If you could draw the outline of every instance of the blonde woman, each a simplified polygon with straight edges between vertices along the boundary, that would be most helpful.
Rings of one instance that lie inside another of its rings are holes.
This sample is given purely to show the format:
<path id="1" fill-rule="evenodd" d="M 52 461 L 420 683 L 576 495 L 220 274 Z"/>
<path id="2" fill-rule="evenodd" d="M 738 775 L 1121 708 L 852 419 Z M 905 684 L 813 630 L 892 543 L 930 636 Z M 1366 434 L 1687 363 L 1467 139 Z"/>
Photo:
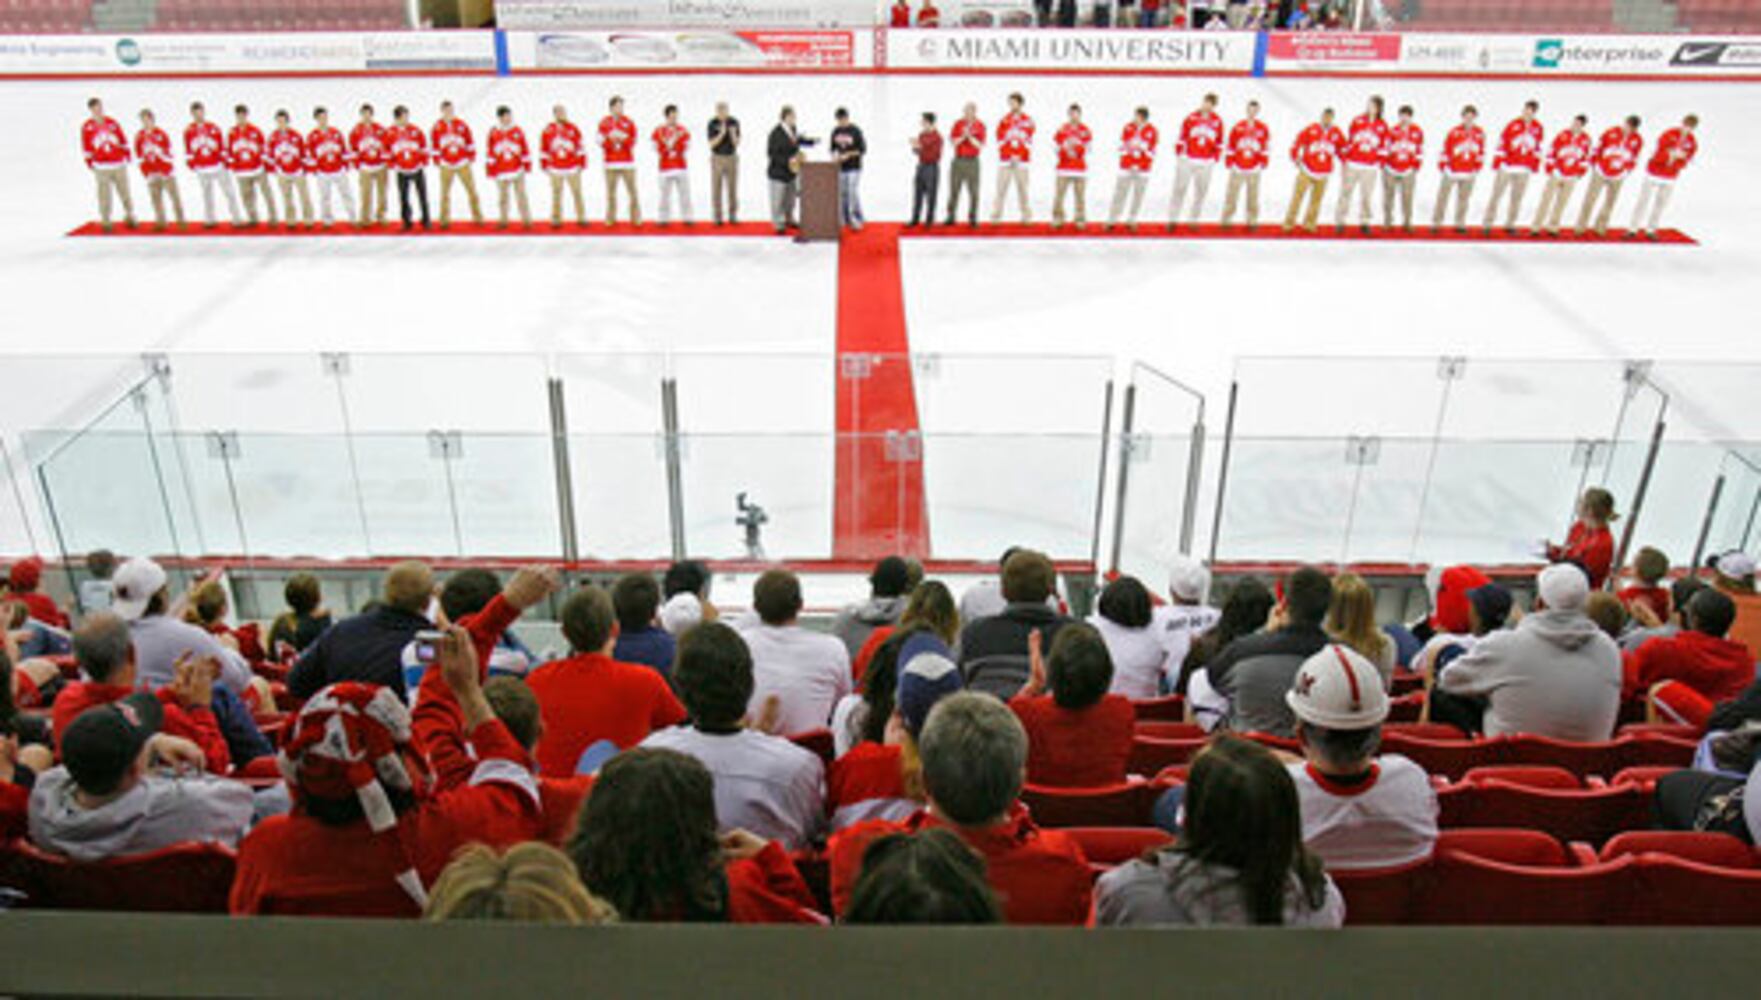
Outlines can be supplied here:
<path id="1" fill-rule="evenodd" d="M 1375 665 L 1382 677 L 1385 688 L 1390 684 L 1396 657 L 1395 645 L 1377 623 L 1375 593 L 1359 575 L 1346 572 L 1334 579 L 1332 597 L 1326 621 L 1326 631 L 1333 640 L 1358 652 Z"/>
<path id="2" fill-rule="evenodd" d="M 423 919 L 433 922 L 456 920 L 503 920 L 578 924 L 604 924 L 616 922 L 618 914 L 610 904 L 589 892 L 580 881 L 572 861 L 558 849 L 536 841 L 514 845 L 502 854 L 477 843 L 462 849 L 441 873 L 430 894 Z"/>

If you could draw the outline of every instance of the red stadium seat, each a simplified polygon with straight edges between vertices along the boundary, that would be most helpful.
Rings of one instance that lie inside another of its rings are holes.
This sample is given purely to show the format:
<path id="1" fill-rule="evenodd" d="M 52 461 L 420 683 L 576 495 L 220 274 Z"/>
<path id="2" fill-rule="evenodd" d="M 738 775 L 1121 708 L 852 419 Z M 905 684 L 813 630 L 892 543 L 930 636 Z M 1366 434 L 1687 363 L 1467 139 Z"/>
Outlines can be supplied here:
<path id="1" fill-rule="evenodd" d="M 1044 827 L 1151 827 L 1154 802 L 1170 785 L 1159 783 L 1139 781 L 1092 788 L 1062 788 L 1028 785 L 1022 790 L 1021 799 L 1028 807 L 1035 822 Z"/>
<path id="2" fill-rule="evenodd" d="M 407 918 L 417 916 L 419 912 L 410 896 L 392 880 L 386 880 L 383 886 L 364 887 L 345 891 L 328 891 L 320 893 L 300 893 L 297 887 L 279 894 L 269 893 L 259 901 L 263 915 L 282 916 L 320 916 L 374 918 Z"/>
<path id="3" fill-rule="evenodd" d="M 1392 677 L 1390 685 L 1390 694 L 1396 697 L 1424 691 L 1424 676 L 1418 673 L 1397 669 Z"/>
<path id="4" fill-rule="evenodd" d="M 5 871 L 4 883 L 26 894 L 21 906 L 49 909 L 225 913 L 236 866 L 236 852 L 217 844 L 182 844 L 135 856 L 90 863 L 78 862 L 40 850 L 22 839 L 0 848 L 0 871 Z"/>
<path id="5" fill-rule="evenodd" d="M 1541 765 L 1491 765 L 1472 768 L 1462 776 L 1461 781 L 1467 783 L 1477 783 L 1490 780 L 1502 781 L 1533 788 L 1568 789 L 1579 789 L 1583 787 L 1583 783 L 1576 774 L 1561 767 Z"/>
<path id="6" fill-rule="evenodd" d="M 1691 766 L 1698 746 L 1698 738 L 1683 738 L 1669 735 L 1641 733 L 1619 740 L 1617 757 L 1619 765 L 1615 770 L 1634 767 L 1653 766 L 1666 766 L 1679 769 Z"/>
<path id="7" fill-rule="evenodd" d="M 1616 773 L 1609 781 L 1609 785 L 1635 785 L 1641 787 L 1648 794 L 1654 790 L 1656 782 L 1664 776 L 1681 769 L 1672 767 L 1642 766 L 1644 767 L 1627 767 Z"/>
<path id="8" fill-rule="evenodd" d="M 1680 739 L 1698 741 L 1703 734 L 1696 726 L 1668 723 L 1632 723 L 1620 727 L 1616 737 L 1635 736 L 1662 736 Z"/>
<path id="9" fill-rule="evenodd" d="M 1147 775 L 1156 774 L 1168 767 L 1188 764 L 1208 744 L 1208 738 L 1182 739 L 1176 740 L 1148 739 L 1141 736 L 1134 739 L 1128 770 L 1130 774 Z"/>
<path id="10" fill-rule="evenodd" d="M 1445 853 L 1463 853 L 1508 864 L 1547 867 L 1572 865 L 1572 857 L 1557 839 L 1539 831 L 1519 828 L 1457 828 L 1440 830 L 1434 853 L 1439 856 Z"/>
<path id="11" fill-rule="evenodd" d="M 1413 904 L 1432 865 L 1431 859 L 1427 858 L 1399 866 L 1370 869 L 1330 869 L 1329 874 L 1346 900 L 1346 924 L 1359 926 L 1403 924 L 1409 921 Z"/>
<path id="12" fill-rule="evenodd" d="M 822 762 L 829 766 L 835 758 L 835 743 L 833 735 L 828 728 L 821 728 L 790 735 L 786 738 L 798 746 L 811 751 L 821 758 Z"/>
<path id="13" fill-rule="evenodd" d="M 1572 743 L 1526 734 L 1521 734 L 1501 739 L 1500 763 L 1528 765 L 1551 765 L 1560 767 L 1580 776 L 1609 776 L 1620 769 L 1623 759 L 1620 755 L 1620 746 L 1617 742 L 1593 743 Z"/>
<path id="14" fill-rule="evenodd" d="M 1425 739 L 1406 735 L 1398 731 L 1384 732 L 1381 752 L 1400 754 L 1411 759 L 1430 774 L 1456 778 L 1473 767 L 1501 763 L 1498 757 L 1499 741 L 1470 740 L 1465 738 L 1445 740 Z"/>
<path id="15" fill-rule="evenodd" d="M 1180 695 L 1172 695 L 1164 697 L 1137 701 L 1132 702 L 1137 721 L 1182 722 L 1185 717 L 1185 698 Z"/>
<path id="16" fill-rule="evenodd" d="M 1162 829 L 1150 827 L 1069 827 L 1061 831 L 1078 841 L 1091 865 L 1104 869 L 1113 867 L 1141 856 L 1150 850 L 1172 843 L 1174 838 Z"/>
<path id="17" fill-rule="evenodd" d="M 1390 702 L 1387 721 L 1394 723 L 1415 723 L 1420 720 L 1426 701 L 1426 694 L 1422 690 L 1394 697 Z"/>
<path id="18" fill-rule="evenodd" d="M 1384 727 L 1384 737 L 1391 733 L 1396 733 L 1402 736 L 1434 741 L 1462 741 L 1469 740 L 1470 736 L 1453 726 L 1446 723 L 1430 722 L 1406 722 L 1402 723 L 1387 723 Z"/>
<path id="19" fill-rule="evenodd" d="M 1536 867 L 1512 864 L 1458 851 L 1439 851 L 1430 877 L 1414 905 L 1413 918 L 1417 923 L 1452 925 L 1593 925 L 1607 922 L 1613 915 L 1625 912 L 1633 893 L 1632 869 L 1637 862 L 1632 857 L 1587 867 L 1566 866 Z"/>
<path id="20" fill-rule="evenodd" d="M 1195 723 L 1164 721 L 1148 721 L 1140 718 L 1135 727 L 1135 735 L 1152 739 L 1169 740 L 1177 740 L 1206 739 L 1208 735 L 1201 726 Z"/>
<path id="21" fill-rule="evenodd" d="M 1576 790 L 1531 788 L 1494 779 L 1472 784 L 1462 783 L 1445 787 L 1438 792 L 1441 827 L 1522 827 L 1543 831 L 1563 841 L 1580 841 L 1599 846 L 1618 833 L 1649 827 L 1651 816 L 1650 796 L 1637 786 L 1627 785 Z"/>
<path id="22" fill-rule="evenodd" d="M 1654 853 L 1713 867 L 1733 869 L 1761 869 L 1761 858 L 1754 848 L 1735 837 L 1724 833 L 1688 831 L 1660 831 L 1648 830 L 1623 833 L 1611 839 L 1602 849 L 1599 860 L 1609 861 L 1621 856 Z"/>
<path id="23" fill-rule="evenodd" d="M 1761 925 L 1761 870 L 1717 867 L 1658 853 L 1649 853 L 1623 860 L 1634 863 L 1634 890 L 1614 922 L 1631 924 L 1684 926 L 1705 925 Z"/>

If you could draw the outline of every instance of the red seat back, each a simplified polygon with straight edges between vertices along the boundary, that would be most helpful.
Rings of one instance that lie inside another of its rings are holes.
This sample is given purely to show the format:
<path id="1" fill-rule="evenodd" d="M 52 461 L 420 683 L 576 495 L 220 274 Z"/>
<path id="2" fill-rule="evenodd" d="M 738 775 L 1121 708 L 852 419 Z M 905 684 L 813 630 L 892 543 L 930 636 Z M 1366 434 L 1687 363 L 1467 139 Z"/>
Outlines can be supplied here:
<path id="1" fill-rule="evenodd" d="M 1555 838 L 1540 831 L 1518 828 L 1457 828 L 1440 830 L 1434 854 L 1455 853 L 1466 854 L 1507 864 L 1538 867 L 1570 866 L 1573 862 L 1565 847 Z"/>
<path id="2" fill-rule="evenodd" d="M 1406 756 L 1431 774 L 1457 778 L 1473 767 L 1501 763 L 1498 753 L 1502 741 L 1484 741 L 1461 738 L 1444 740 L 1423 739 L 1392 730 L 1384 733 L 1381 751 Z"/>
<path id="3" fill-rule="evenodd" d="M 1652 925 L 1761 925 L 1761 870 L 1724 868 L 1654 853 L 1621 859 L 1634 863 L 1634 891 L 1613 922 Z"/>
<path id="4" fill-rule="evenodd" d="M 1346 923 L 1352 925 L 1386 925 L 1408 923 L 1414 901 L 1432 864 L 1429 857 L 1400 866 L 1370 869 L 1330 869 L 1329 873 L 1346 901 Z"/>
<path id="5" fill-rule="evenodd" d="M 1593 775 L 1606 777 L 1618 771 L 1622 765 L 1619 746 L 1615 742 L 1595 743 L 1571 743 L 1528 734 L 1520 734 L 1502 738 L 1501 763 L 1520 765 L 1539 765 L 1559 767 L 1579 776 Z"/>
<path id="6" fill-rule="evenodd" d="M 1666 766 L 1642 766 L 1638 767 L 1627 767 L 1616 773 L 1608 782 L 1612 785 L 1630 784 L 1643 787 L 1647 792 L 1651 791 L 1659 779 L 1680 769 Z"/>
<path id="7" fill-rule="evenodd" d="M 1442 722 L 1414 722 L 1391 722 L 1384 725 L 1384 739 L 1390 734 L 1399 734 L 1404 737 L 1413 737 L 1423 740 L 1451 742 L 1461 742 L 1471 738 L 1454 726 Z"/>
<path id="8" fill-rule="evenodd" d="M 1136 701 L 1132 702 L 1137 722 L 1154 721 L 1179 722 L 1185 719 L 1185 698 L 1177 694 L 1159 698 Z"/>
<path id="9" fill-rule="evenodd" d="M 1127 773 L 1142 775 L 1154 775 L 1168 767 L 1188 764 L 1208 744 L 1208 738 L 1179 739 L 1175 740 L 1152 739 L 1139 736 L 1134 739 Z"/>
<path id="10" fill-rule="evenodd" d="M 1510 864 L 1460 852 L 1439 850 L 1431 874 L 1413 907 L 1412 916 L 1417 923 L 1456 925 L 1592 925 L 1607 922 L 1612 915 L 1624 912 L 1632 895 L 1632 857 L 1587 867 L 1534 867 Z"/>
<path id="11" fill-rule="evenodd" d="M 823 727 L 787 736 L 789 740 L 797 745 L 814 753 L 821 758 L 823 763 L 829 766 L 835 758 L 835 743 L 833 735 L 829 729 Z"/>
<path id="12" fill-rule="evenodd" d="M 419 910 L 408 894 L 389 878 L 383 885 L 314 893 L 288 892 L 266 895 L 260 902 L 261 913 L 265 915 L 290 916 L 315 916 L 381 918 L 406 918 L 418 916 Z"/>
<path id="13" fill-rule="evenodd" d="M 1415 723 L 1421 718 L 1426 701 L 1426 693 L 1421 690 L 1396 696 L 1390 700 L 1387 722 L 1395 723 Z"/>
<path id="14" fill-rule="evenodd" d="M 1163 830 L 1151 827 L 1068 827 L 1061 831 L 1077 840 L 1090 863 L 1101 867 L 1112 867 L 1142 856 L 1149 850 L 1172 843 L 1174 838 Z"/>
<path id="15" fill-rule="evenodd" d="M 1392 677 L 1390 685 L 1390 694 L 1397 697 L 1417 692 L 1422 692 L 1424 687 L 1424 674 L 1397 668 Z"/>
<path id="16" fill-rule="evenodd" d="M 1704 734 L 1697 726 L 1671 723 L 1630 723 L 1620 727 L 1616 737 L 1661 736 L 1696 741 Z"/>
<path id="17" fill-rule="evenodd" d="M 1698 746 L 1698 738 L 1676 736 L 1657 733 L 1638 733 L 1620 740 L 1618 753 L 1619 769 L 1632 767 L 1657 766 L 1676 768 L 1686 768 L 1691 766 Z"/>
<path id="18" fill-rule="evenodd" d="M 1028 807 L 1035 822 L 1044 827 L 1152 827 L 1152 814 L 1155 800 L 1168 786 L 1149 782 L 1129 782 L 1123 784 L 1090 788 L 1062 788 L 1028 785 L 1022 790 L 1021 799 Z"/>
<path id="19" fill-rule="evenodd" d="M 1644 830 L 1618 834 L 1603 847 L 1600 857 L 1604 861 L 1631 854 L 1655 853 L 1714 867 L 1733 869 L 1761 869 L 1761 861 L 1754 848 L 1730 834 L 1714 832 Z"/>
<path id="20" fill-rule="evenodd" d="M 1561 767 L 1544 765 L 1493 765 L 1472 768 L 1461 778 L 1463 782 L 1474 783 L 1492 780 L 1502 781 L 1533 788 L 1580 789 L 1584 785 L 1576 774 Z"/>
<path id="21" fill-rule="evenodd" d="M 23 906 L 50 909 L 225 913 L 236 866 L 236 852 L 218 844 L 199 843 L 181 844 L 135 856 L 85 863 L 45 852 L 24 841 L 16 841 L 0 849 L 10 857 L 0 867 L 7 871 L 10 885 L 26 894 Z"/>
<path id="22" fill-rule="evenodd" d="M 1476 784 L 1455 784 L 1439 791 L 1440 825 L 1448 828 L 1471 827 L 1519 827 L 1543 831 L 1564 842 L 1581 841 L 1598 846 L 1622 831 L 1646 828 L 1650 823 L 1650 796 L 1637 786 L 1630 785 L 1580 790 L 1530 788 L 1495 780 Z"/>
<path id="23" fill-rule="evenodd" d="M 1202 727 L 1195 723 L 1163 721 L 1146 721 L 1141 718 L 1136 723 L 1135 731 L 1136 735 L 1152 739 L 1171 740 L 1202 740 L 1207 738 L 1207 734 Z"/>

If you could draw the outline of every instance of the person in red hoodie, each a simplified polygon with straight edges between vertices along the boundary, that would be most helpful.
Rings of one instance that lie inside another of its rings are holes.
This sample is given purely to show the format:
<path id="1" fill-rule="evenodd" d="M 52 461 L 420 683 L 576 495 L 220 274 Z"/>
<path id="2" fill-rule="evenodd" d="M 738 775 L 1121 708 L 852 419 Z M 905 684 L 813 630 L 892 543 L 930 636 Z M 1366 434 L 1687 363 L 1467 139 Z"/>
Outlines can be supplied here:
<path id="1" fill-rule="evenodd" d="M 697 759 L 675 751 L 651 748 L 628 751 L 608 761 L 581 812 L 578 829 L 568 848 L 587 890 L 613 904 L 626 922 L 791 923 L 824 923 L 807 885 L 781 845 L 740 829 L 718 831 L 711 773 Z"/>
<path id="2" fill-rule="evenodd" d="M 8 578 L 11 599 L 21 602 L 26 606 L 31 617 L 44 624 L 63 629 L 68 627 L 69 621 L 66 615 L 53 599 L 38 591 L 44 566 L 43 560 L 33 556 L 20 561 L 11 568 Z"/>
<path id="3" fill-rule="evenodd" d="M 1083 925 L 1089 917 L 1093 879 L 1081 847 L 1064 832 L 1039 829 L 1018 797 L 1027 770 L 1028 736 L 1011 709 L 990 695 L 966 691 L 940 700 L 925 722 L 921 744 L 924 783 L 930 806 L 903 823 L 880 821 L 859 824 L 834 835 L 827 845 L 833 910 L 846 912 L 867 845 L 882 835 L 933 828 L 950 828 L 987 860 L 989 882 L 1003 902 L 1008 923 Z"/>
<path id="4" fill-rule="evenodd" d="M 1114 667 L 1104 639 L 1092 626 L 1076 622 L 1059 631 L 1051 647 L 1049 661 L 1041 652 L 1041 636 L 1037 632 L 1029 635 L 1030 681 L 1008 702 L 1028 734 L 1027 780 L 1030 784 L 1069 787 L 1096 787 L 1124 782 L 1135 732 L 1135 712 L 1129 699 L 1109 692 Z"/>
<path id="5" fill-rule="evenodd" d="M 1546 544 L 1545 555 L 1550 562 L 1567 562 L 1579 565 L 1589 578 L 1591 590 L 1602 589 L 1612 569 L 1615 543 L 1610 524 L 1618 518 L 1613 495 L 1602 487 L 1591 487 L 1585 491 L 1579 503 L 1578 514 L 1563 545 Z"/>
<path id="6" fill-rule="evenodd" d="M 1647 546 L 1640 549 L 1632 561 L 1634 582 L 1620 589 L 1616 595 L 1629 611 L 1637 615 L 1635 605 L 1643 604 L 1656 624 L 1668 621 L 1674 612 L 1670 588 L 1662 584 L 1670 569 L 1669 559 L 1663 552 L 1653 547 Z"/>
<path id="7" fill-rule="evenodd" d="M 1738 697 L 1756 677 L 1756 654 L 1745 645 L 1727 638 L 1735 616 L 1735 604 L 1727 595 L 1709 587 L 1698 592 L 1684 608 L 1684 628 L 1673 635 L 1653 637 L 1623 656 L 1624 698 L 1649 697 L 1659 719 L 1702 726 L 1712 705 Z M 1698 696 L 1684 699 L 1683 694 Z"/>
<path id="8" fill-rule="evenodd" d="M 499 848 L 535 838 L 542 826 L 540 795 L 523 750 L 493 713 L 481 688 L 479 663 L 470 632 L 452 625 L 435 654 L 440 673 L 459 702 L 462 729 L 478 763 L 464 785 L 437 791 L 424 761 L 411 744 L 411 716 L 392 689 L 347 681 L 324 687 L 300 710 L 281 752 L 279 764 L 293 791 L 293 812 L 263 821 L 242 842 L 228 908 L 235 914 L 292 914 L 354 916 L 414 916 L 426 903 L 426 889 L 461 846 L 475 841 Z"/>

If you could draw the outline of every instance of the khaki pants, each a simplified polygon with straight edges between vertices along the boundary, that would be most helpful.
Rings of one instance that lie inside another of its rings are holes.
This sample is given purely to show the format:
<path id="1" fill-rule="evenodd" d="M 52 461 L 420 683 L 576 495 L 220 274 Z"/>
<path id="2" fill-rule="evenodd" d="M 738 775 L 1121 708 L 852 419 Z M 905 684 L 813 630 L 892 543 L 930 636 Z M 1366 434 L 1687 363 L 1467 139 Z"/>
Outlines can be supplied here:
<path id="1" fill-rule="evenodd" d="M 1358 205 L 1359 225 L 1368 226 L 1371 220 L 1371 204 L 1376 184 L 1377 168 L 1351 164 L 1342 164 L 1342 184 L 1336 206 L 1335 224 L 1342 227 L 1347 223 L 1351 204 L 1355 195 Z"/>
<path id="2" fill-rule="evenodd" d="M 185 217 L 178 185 L 173 175 L 148 177 L 146 183 L 158 228 L 164 229 L 168 221 L 164 209 L 164 203 L 168 195 L 176 223 L 181 227 L 185 225 Z"/>
<path id="3" fill-rule="evenodd" d="M 947 223 L 952 224 L 958 212 L 957 208 L 962 190 L 967 192 L 969 208 L 968 222 L 976 226 L 980 193 L 980 172 L 978 157 L 955 157 L 951 163 L 949 175 L 950 191 L 947 209 Z"/>
<path id="4" fill-rule="evenodd" d="M 1147 186 L 1147 174 L 1142 171 L 1124 171 L 1119 176 L 1114 192 L 1108 218 L 1109 226 L 1117 224 L 1121 215 L 1125 215 L 1128 225 L 1135 229 L 1144 193 Z"/>
<path id="5" fill-rule="evenodd" d="M 563 193 L 566 187 L 572 198 L 577 222 L 581 225 L 586 225 L 584 203 L 581 180 L 581 172 L 577 170 L 563 173 L 550 173 L 550 180 L 552 203 L 551 221 L 553 226 L 560 226 L 562 222 Z"/>
<path id="6" fill-rule="evenodd" d="M 1072 193 L 1074 202 L 1074 225 L 1080 228 L 1086 225 L 1086 177 L 1078 175 L 1060 175 L 1056 178 L 1055 189 L 1055 197 L 1052 216 L 1054 226 L 1061 226 L 1065 220 L 1064 202 L 1067 191 Z"/>
<path id="7" fill-rule="evenodd" d="M 1482 224 L 1489 229 L 1495 225 L 1497 210 L 1506 192 L 1510 193 L 1510 202 L 1506 213 L 1505 228 L 1515 230 L 1516 220 L 1531 176 L 1528 171 L 1504 169 L 1498 172 Z"/>
<path id="8" fill-rule="evenodd" d="M 285 211 L 286 221 L 290 226 L 302 222 L 309 227 L 314 221 L 308 181 L 304 175 L 278 175 L 277 182 Z M 295 215 L 295 198 L 296 192 L 302 214 Z"/>
<path id="9" fill-rule="evenodd" d="M 1654 234 L 1657 230 L 1660 217 L 1670 198 L 1674 185 L 1672 181 L 1662 180 L 1652 177 L 1646 177 L 1643 182 L 1639 199 L 1634 212 L 1631 230 L 1634 234 L 1643 231 Z"/>
<path id="10" fill-rule="evenodd" d="M 737 223 L 738 209 L 738 169 L 739 159 L 737 154 L 716 154 L 711 157 L 712 210 L 715 223 L 720 224 L 725 220 Z"/>
<path id="11" fill-rule="evenodd" d="M 204 204 L 204 221 L 210 227 L 217 225 L 215 210 L 215 193 L 217 188 L 224 196 L 228 205 L 231 221 L 235 226 L 241 221 L 241 215 L 236 186 L 230 173 L 223 168 L 197 172 Z"/>
<path id="12" fill-rule="evenodd" d="M 236 176 L 248 225 L 255 225 L 260 221 L 257 209 L 257 196 L 261 196 L 264 207 L 264 213 L 270 226 L 278 223 L 278 217 L 267 175 L 263 173 Z"/>
<path id="13" fill-rule="evenodd" d="M 1605 234 L 1613 208 L 1624 182 L 1624 178 L 1610 179 L 1592 170 L 1585 200 L 1580 211 L 1578 226 L 1579 231 L 1589 231 L 1594 218 L 1594 229 L 1597 234 Z M 1598 212 L 1597 207 L 1599 199 L 1603 202 Z"/>
<path id="14" fill-rule="evenodd" d="M 1196 222 L 1202 212 L 1214 163 L 1209 161 L 1197 161 L 1181 158 L 1177 163 L 1173 193 L 1170 207 L 1169 220 L 1171 224 L 1177 223 L 1189 189 L 1194 189 L 1191 211 L 1188 217 L 1189 221 Z"/>
<path id="15" fill-rule="evenodd" d="M 465 193 L 473 222 L 481 224 L 483 219 L 472 168 L 467 164 L 462 166 L 452 167 L 443 166 L 439 168 L 440 185 L 438 217 L 441 226 L 445 229 L 450 223 L 450 204 L 451 188 L 455 180 L 461 185 Z"/>
<path id="16" fill-rule="evenodd" d="M 1246 226 L 1251 227 L 1256 226 L 1259 215 L 1259 192 L 1261 171 L 1239 171 L 1231 170 L 1226 188 L 1224 209 L 1221 222 L 1224 227 L 1232 223 L 1241 195 L 1246 192 Z"/>
<path id="17" fill-rule="evenodd" d="M 530 227 L 531 219 L 525 174 L 521 173 L 502 177 L 497 179 L 500 221 L 504 228 L 509 221 L 510 192 L 517 202 L 521 221 L 525 226 Z"/>
<path id="18" fill-rule="evenodd" d="M 1287 231 L 1296 226 L 1300 214 L 1302 227 L 1311 233 L 1315 230 L 1324 194 L 1330 178 L 1326 176 L 1316 177 L 1300 170 L 1282 227 Z M 1306 208 L 1302 207 L 1306 198 L 1307 202 Z"/>
<path id="19" fill-rule="evenodd" d="M 1562 216 L 1577 182 L 1577 178 L 1564 177 L 1553 174 L 1546 179 L 1533 227 L 1537 231 L 1553 233 L 1559 232 Z"/>
<path id="20" fill-rule="evenodd" d="M 681 170 L 661 173 L 659 199 L 660 203 L 659 214 L 660 222 L 664 225 L 671 221 L 673 202 L 676 194 L 679 205 L 682 219 L 688 225 L 694 222 L 694 216 L 687 173 Z"/>
<path id="21" fill-rule="evenodd" d="M 360 223 L 364 225 L 384 222 L 387 216 L 389 190 L 388 171 L 385 167 L 362 169 L 359 173 L 359 180 L 361 208 Z"/>
<path id="22" fill-rule="evenodd" d="M 1026 224 L 1032 220 L 1028 197 L 1029 167 L 1025 162 L 1009 161 L 1000 164 L 998 170 L 998 189 L 995 197 L 991 221 L 995 223 L 1001 220 L 1003 208 L 1009 188 L 1013 185 L 1017 194 L 1021 221 Z"/>
<path id="23" fill-rule="evenodd" d="M 1444 172 L 1441 182 L 1433 214 L 1433 228 L 1442 228 L 1452 193 L 1456 196 L 1457 202 L 1454 214 L 1454 223 L 1457 229 L 1465 228 L 1467 208 L 1476 180 L 1475 175 L 1456 176 Z"/>
<path id="24" fill-rule="evenodd" d="M 1383 172 L 1383 208 L 1384 224 L 1389 227 L 1395 226 L 1395 208 L 1398 203 L 1400 210 L 1400 224 L 1409 230 L 1412 225 L 1413 198 L 1417 174 L 1416 170 L 1405 173 Z"/>
<path id="25" fill-rule="evenodd" d="M 633 225 L 641 225 L 641 214 L 636 185 L 636 172 L 634 166 L 607 166 L 604 171 L 606 198 L 606 221 L 608 225 L 616 224 L 617 208 L 617 190 L 620 185 L 626 189 L 629 203 L 628 219 Z"/>
<path id="26" fill-rule="evenodd" d="M 352 220 L 357 216 L 354 196 L 344 171 L 330 174 L 317 174 L 317 183 L 322 221 L 327 227 L 334 222 L 332 195 L 341 201 L 346 219 Z"/>
<path id="27" fill-rule="evenodd" d="M 113 200 L 119 200 L 122 206 L 126 223 L 132 227 L 135 220 L 126 167 L 120 166 L 112 168 L 92 168 L 96 187 L 100 221 L 106 226 L 110 225 L 113 208 Z"/>

